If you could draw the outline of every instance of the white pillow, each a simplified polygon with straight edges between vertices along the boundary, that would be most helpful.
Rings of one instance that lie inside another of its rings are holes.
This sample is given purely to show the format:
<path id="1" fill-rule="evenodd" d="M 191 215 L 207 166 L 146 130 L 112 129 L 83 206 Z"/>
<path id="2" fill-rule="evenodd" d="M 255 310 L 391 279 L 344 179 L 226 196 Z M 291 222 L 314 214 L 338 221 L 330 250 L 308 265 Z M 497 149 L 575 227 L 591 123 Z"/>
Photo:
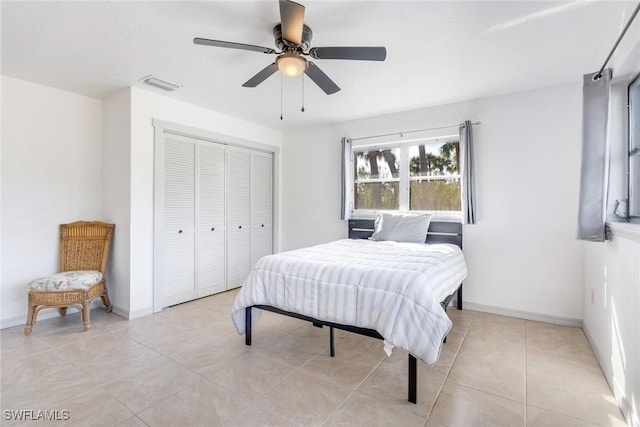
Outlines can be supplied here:
<path id="1" fill-rule="evenodd" d="M 370 239 L 376 241 L 390 241 L 420 243 L 425 243 L 427 232 L 429 228 L 431 218 L 431 214 L 423 214 L 419 215 L 411 214 L 403 214 L 381 213 L 375 221 L 374 232 Z"/>

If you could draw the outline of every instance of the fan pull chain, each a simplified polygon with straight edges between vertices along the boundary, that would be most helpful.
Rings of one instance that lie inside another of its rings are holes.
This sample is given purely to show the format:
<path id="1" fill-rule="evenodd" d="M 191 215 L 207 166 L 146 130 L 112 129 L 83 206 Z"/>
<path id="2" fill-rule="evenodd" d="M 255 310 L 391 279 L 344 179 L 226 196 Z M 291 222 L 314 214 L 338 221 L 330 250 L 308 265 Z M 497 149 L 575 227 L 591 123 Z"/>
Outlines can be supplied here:
<path id="1" fill-rule="evenodd" d="M 282 73 L 280 73 L 281 81 L 281 111 L 280 120 L 283 120 L 283 77 Z"/>
<path id="2" fill-rule="evenodd" d="M 302 103 L 301 112 L 305 112 L 304 103 L 304 73 L 300 76 L 302 76 Z"/>

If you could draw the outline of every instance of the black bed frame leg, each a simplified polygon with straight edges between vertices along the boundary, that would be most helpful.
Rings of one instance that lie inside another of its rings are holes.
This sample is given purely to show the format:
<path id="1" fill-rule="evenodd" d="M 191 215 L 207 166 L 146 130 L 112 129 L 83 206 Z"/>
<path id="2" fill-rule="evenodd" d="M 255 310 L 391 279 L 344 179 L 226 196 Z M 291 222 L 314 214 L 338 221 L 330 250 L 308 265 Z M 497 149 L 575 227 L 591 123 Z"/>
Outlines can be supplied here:
<path id="1" fill-rule="evenodd" d="M 462 304 L 462 284 L 461 284 L 458 289 L 457 294 L 457 308 L 458 310 L 462 310 L 463 309 Z"/>
<path id="2" fill-rule="evenodd" d="M 249 347 L 252 343 L 251 329 L 252 321 L 251 315 L 252 315 L 251 311 L 251 307 L 246 307 L 245 310 L 245 344 Z"/>
<path id="3" fill-rule="evenodd" d="M 417 360 L 414 355 L 409 354 L 408 367 L 408 401 L 415 404 L 417 403 Z"/>
<path id="4" fill-rule="evenodd" d="M 335 356 L 334 336 L 334 328 L 332 327 L 330 327 L 330 356 L 333 357 Z"/>

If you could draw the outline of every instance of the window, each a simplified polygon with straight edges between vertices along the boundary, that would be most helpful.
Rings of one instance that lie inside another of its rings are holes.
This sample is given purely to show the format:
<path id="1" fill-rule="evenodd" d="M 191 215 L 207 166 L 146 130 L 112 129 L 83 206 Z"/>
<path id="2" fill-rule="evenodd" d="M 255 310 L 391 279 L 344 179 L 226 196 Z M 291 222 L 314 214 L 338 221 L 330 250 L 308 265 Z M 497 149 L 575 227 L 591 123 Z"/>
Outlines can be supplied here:
<path id="1" fill-rule="evenodd" d="M 399 186 L 400 182 L 399 175 L 399 148 L 381 150 L 359 151 L 354 151 L 354 170 L 355 195 L 354 206 L 355 210 L 399 210 Z"/>
<path id="2" fill-rule="evenodd" d="M 435 139 L 414 141 L 377 146 L 353 147 L 354 180 L 353 205 L 354 214 L 379 211 L 421 211 L 457 213 L 461 211 L 460 150 L 458 135 Z"/>
<path id="3" fill-rule="evenodd" d="M 640 74 L 631 83 L 628 90 L 629 108 L 629 184 L 628 189 L 629 193 L 628 216 L 634 219 L 640 219 Z"/>

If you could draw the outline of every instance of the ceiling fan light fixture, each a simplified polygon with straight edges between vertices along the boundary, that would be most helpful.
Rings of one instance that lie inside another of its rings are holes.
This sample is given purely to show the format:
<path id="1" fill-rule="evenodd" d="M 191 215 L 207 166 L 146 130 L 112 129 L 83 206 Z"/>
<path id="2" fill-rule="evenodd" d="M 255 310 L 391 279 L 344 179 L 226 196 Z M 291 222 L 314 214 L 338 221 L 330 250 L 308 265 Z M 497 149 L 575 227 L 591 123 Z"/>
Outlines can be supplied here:
<path id="1" fill-rule="evenodd" d="M 276 58 L 276 65 L 279 71 L 285 75 L 291 77 L 296 77 L 300 75 L 305 72 L 308 66 L 307 60 L 295 53 L 284 53 Z"/>

